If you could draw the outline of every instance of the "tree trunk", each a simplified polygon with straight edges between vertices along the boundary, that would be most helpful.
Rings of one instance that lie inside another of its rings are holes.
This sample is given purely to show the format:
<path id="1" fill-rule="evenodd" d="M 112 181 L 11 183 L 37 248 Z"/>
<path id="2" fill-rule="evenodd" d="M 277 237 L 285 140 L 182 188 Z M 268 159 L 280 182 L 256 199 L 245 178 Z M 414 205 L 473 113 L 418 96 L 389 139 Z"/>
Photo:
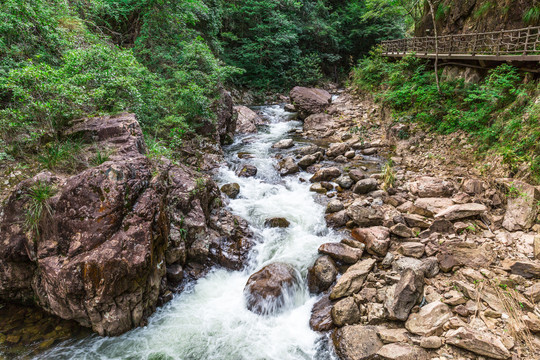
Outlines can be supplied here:
<path id="1" fill-rule="evenodd" d="M 435 18 L 435 14 L 434 10 L 433 1 L 431 0 L 427 0 L 427 1 L 429 5 L 434 29 L 435 43 L 435 72 L 437 88 L 439 93 L 441 93 L 441 91 L 438 72 L 438 35 L 436 23 Z"/>

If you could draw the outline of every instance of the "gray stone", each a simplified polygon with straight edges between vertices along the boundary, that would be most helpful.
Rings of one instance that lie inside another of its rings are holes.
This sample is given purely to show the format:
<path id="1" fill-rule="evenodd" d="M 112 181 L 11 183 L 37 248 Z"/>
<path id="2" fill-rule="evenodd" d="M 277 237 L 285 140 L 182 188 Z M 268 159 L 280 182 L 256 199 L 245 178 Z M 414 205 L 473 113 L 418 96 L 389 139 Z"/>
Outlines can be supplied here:
<path id="1" fill-rule="evenodd" d="M 353 188 L 353 192 L 357 194 L 365 194 L 378 189 L 378 181 L 372 178 L 367 178 L 369 179 L 364 179 L 360 180 L 355 184 Z"/>

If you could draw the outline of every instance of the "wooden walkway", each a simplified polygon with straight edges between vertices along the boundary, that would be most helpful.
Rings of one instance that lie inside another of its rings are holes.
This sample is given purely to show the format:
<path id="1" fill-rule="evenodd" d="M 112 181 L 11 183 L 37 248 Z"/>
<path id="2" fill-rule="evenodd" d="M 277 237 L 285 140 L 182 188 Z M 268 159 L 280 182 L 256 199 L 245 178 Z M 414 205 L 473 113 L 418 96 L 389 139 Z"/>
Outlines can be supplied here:
<path id="1" fill-rule="evenodd" d="M 513 61 L 522 62 L 540 62 L 540 26 L 521 29 L 492 32 L 438 36 L 438 58 L 444 60 L 471 60 L 486 61 L 509 62 Z M 436 55 L 435 47 L 435 37 L 415 37 L 382 42 L 383 55 L 391 57 L 403 57 L 409 55 L 413 55 L 417 57 L 434 59 Z"/>

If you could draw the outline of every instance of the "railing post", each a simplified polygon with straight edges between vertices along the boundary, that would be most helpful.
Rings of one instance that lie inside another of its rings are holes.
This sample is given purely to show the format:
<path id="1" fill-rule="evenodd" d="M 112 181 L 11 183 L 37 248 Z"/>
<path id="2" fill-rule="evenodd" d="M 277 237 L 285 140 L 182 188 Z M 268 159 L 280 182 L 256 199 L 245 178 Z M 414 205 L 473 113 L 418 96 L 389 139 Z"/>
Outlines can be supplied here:
<path id="1" fill-rule="evenodd" d="M 497 48 L 496 55 L 499 56 L 500 56 L 500 50 L 501 44 L 503 33 L 502 31 L 500 32 L 499 33 L 497 44 Z"/>
<path id="2" fill-rule="evenodd" d="M 529 26 L 527 30 L 526 41 L 525 39 L 524 55 L 527 55 L 528 51 L 528 46 L 529 42 L 530 34 L 531 27 Z"/>

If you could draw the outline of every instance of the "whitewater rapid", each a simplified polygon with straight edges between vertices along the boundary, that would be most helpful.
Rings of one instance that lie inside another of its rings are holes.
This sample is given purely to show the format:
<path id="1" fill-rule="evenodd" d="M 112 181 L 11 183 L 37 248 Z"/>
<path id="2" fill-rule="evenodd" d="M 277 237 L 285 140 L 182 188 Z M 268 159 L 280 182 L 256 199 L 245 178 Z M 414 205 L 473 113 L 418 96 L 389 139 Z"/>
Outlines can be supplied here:
<path id="1" fill-rule="evenodd" d="M 309 179 L 310 175 L 303 173 L 281 178 L 277 170 L 276 150 L 272 149 L 273 143 L 291 136 L 291 132 L 301 127 L 299 121 L 290 121 L 291 115 L 283 110 L 282 106 L 274 105 L 259 108 L 267 122 L 256 134 L 238 137 L 226 150 L 227 166 L 222 168 L 216 176 L 218 184 L 237 183 L 241 186 L 240 195 L 228 204 L 230 211 L 246 219 L 255 235 L 256 244 L 251 253 L 246 269 L 239 271 L 215 269 L 177 295 L 150 318 L 147 326 L 133 330 L 119 337 L 105 338 L 94 335 L 82 340 L 65 342 L 37 357 L 43 359 L 202 359 L 237 360 L 274 359 L 278 360 L 315 359 L 335 359 L 326 337 L 311 330 L 309 324 L 311 308 L 318 298 L 309 294 L 305 280 L 308 269 L 316 258 L 319 245 L 340 240 L 339 234 L 328 229 L 324 217 L 324 206 L 316 201 L 315 194 L 309 191 L 310 184 L 300 179 Z M 287 303 L 284 310 L 273 316 L 260 316 L 246 309 L 243 288 L 252 273 L 273 262 L 285 262 L 295 267 L 304 281 Z M 264 221 L 275 217 L 284 217 L 292 224 L 287 228 L 265 228 Z M 235 173 L 245 164 L 257 166 L 258 172 L 254 178 L 239 178 Z M 250 157 L 239 158 L 238 153 L 248 153 Z"/>

